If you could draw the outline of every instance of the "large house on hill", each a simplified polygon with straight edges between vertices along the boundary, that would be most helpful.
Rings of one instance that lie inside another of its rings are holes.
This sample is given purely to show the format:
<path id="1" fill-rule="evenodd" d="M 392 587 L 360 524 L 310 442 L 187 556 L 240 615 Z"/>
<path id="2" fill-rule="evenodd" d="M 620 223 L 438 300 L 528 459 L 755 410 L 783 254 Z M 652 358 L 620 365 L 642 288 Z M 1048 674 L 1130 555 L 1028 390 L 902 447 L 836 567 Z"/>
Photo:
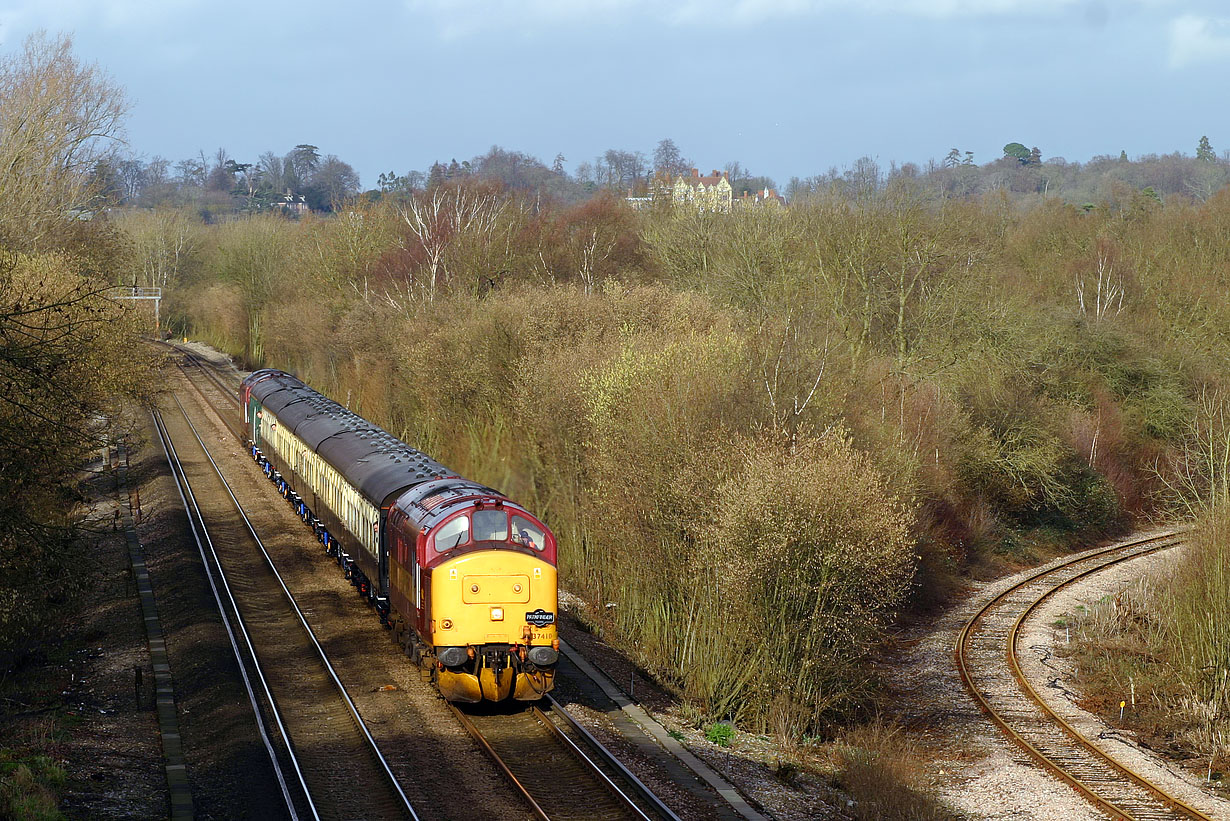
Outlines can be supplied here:
<path id="1" fill-rule="evenodd" d="M 690 174 L 674 177 L 669 174 L 655 174 L 649 185 L 648 196 L 640 197 L 629 196 L 627 200 L 632 207 L 637 209 L 646 208 L 665 202 L 677 207 L 692 208 L 698 211 L 729 213 L 732 208 L 733 194 L 726 172 L 713 171 L 711 175 L 702 177 L 694 167 Z"/>
<path id="2" fill-rule="evenodd" d="M 733 191 L 725 171 L 713 170 L 710 176 L 700 176 L 698 169 L 693 168 L 690 175 L 682 175 L 674 179 L 669 189 L 671 200 L 675 206 L 692 207 L 699 211 L 726 213 L 731 212 Z M 670 185 L 671 181 L 668 175 L 663 182 Z M 655 177 L 655 189 L 660 188 Z"/>
<path id="3" fill-rule="evenodd" d="M 785 206 L 785 199 L 774 190 L 766 189 L 752 193 L 746 191 L 736 199 L 726 171 L 713 170 L 709 176 L 701 176 L 698 169 L 692 168 L 690 174 L 675 176 L 668 174 L 655 174 L 649 185 L 648 196 L 640 197 L 628 196 L 628 202 L 635 209 L 647 208 L 664 202 L 676 207 L 719 213 L 730 213 L 734 207 L 762 206 Z"/>

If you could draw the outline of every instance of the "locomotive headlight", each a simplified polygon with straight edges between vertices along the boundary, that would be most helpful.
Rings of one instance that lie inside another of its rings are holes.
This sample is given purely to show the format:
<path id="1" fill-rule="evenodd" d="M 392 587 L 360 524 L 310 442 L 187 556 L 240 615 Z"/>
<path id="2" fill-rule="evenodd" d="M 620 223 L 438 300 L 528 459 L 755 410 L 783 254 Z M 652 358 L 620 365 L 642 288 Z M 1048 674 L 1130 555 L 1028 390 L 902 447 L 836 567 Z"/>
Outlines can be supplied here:
<path id="1" fill-rule="evenodd" d="M 438 660 L 447 667 L 456 667 L 465 663 L 468 659 L 466 648 L 460 647 L 444 647 L 438 649 L 437 654 Z"/>
<path id="2" fill-rule="evenodd" d="M 492 607 L 490 610 L 490 619 L 493 621 L 503 621 L 504 617 L 504 612 L 502 607 Z"/>
<path id="3" fill-rule="evenodd" d="M 541 666 L 547 666 L 555 664 L 558 660 L 558 652 L 550 646 L 536 646 L 530 648 L 528 655 L 529 660 L 536 665 Z"/>

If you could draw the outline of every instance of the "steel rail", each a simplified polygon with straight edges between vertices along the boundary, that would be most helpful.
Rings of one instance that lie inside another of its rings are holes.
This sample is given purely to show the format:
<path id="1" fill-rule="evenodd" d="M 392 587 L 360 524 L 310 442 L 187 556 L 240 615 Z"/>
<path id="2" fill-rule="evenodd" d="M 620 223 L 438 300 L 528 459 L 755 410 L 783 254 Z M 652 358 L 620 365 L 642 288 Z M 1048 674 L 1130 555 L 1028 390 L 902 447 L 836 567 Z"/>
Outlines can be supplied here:
<path id="1" fill-rule="evenodd" d="M 296 821 L 298 817 L 280 762 L 271 742 L 264 721 L 262 709 L 257 699 L 229 617 L 224 606 L 202 542 L 202 535 L 218 570 L 218 575 L 235 614 L 238 628 L 242 636 L 279 733 L 285 742 L 287 754 L 313 818 L 319 820 L 319 816 L 278 710 L 258 659 L 251 639 L 243 622 L 200 511 L 196 498 L 160 412 L 156 407 L 151 412 L 160 441 L 205 569 L 207 579 L 240 671 L 261 739 L 273 766 L 275 775 L 291 818 Z"/>
<path id="2" fill-rule="evenodd" d="M 247 444 L 244 432 L 234 423 L 234 419 L 228 414 L 223 412 L 216 407 L 213 400 L 209 398 L 197 383 L 189 376 L 188 370 L 180 363 L 178 366 L 186 378 L 187 383 L 207 407 L 213 412 L 215 416 L 241 444 Z M 232 396 L 229 388 L 219 383 L 215 377 L 204 367 L 200 365 L 196 358 L 191 354 L 185 355 L 193 358 L 198 370 L 211 380 L 226 393 L 228 399 L 236 403 L 237 410 L 242 410 L 237 396 Z"/>
<path id="3" fill-rule="evenodd" d="M 409 817 L 418 821 L 418 816 L 367 727 L 359 712 L 314 632 L 282 577 L 266 547 L 260 538 L 242 506 L 179 400 L 175 397 L 188 425 L 222 484 L 254 542 L 260 551 L 284 595 L 289 606 L 296 616 L 348 710 L 349 714 L 366 741 L 369 750 L 375 758 L 386 779 L 397 795 Z"/>
<path id="4" fill-rule="evenodd" d="M 238 391 L 239 384 L 233 386 L 225 384 L 223 377 L 218 374 L 218 368 L 212 363 L 197 354 L 183 348 L 176 343 L 160 340 L 151 340 L 181 355 L 194 366 L 209 380 L 222 391 L 226 398 L 238 408 L 242 405 Z M 183 363 L 177 363 L 180 370 L 186 373 Z M 228 421 L 226 424 L 234 431 L 235 430 Z"/>
<path id="5" fill-rule="evenodd" d="M 1034 702 L 1071 738 L 1097 755 L 1113 769 L 1149 792 L 1175 810 L 1185 814 L 1194 819 L 1211 820 L 1206 814 L 1168 793 L 1119 762 L 1093 744 L 1048 705 L 1029 681 L 1021 668 L 1017 648 L 1023 624 L 1045 600 L 1078 581 L 1116 564 L 1176 546 L 1177 542 L 1164 543 L 1113 560 L 1083 571 L 1039 595 L 1015 621 L 1009 635 L 1008 657 L 1014 677 Z"/>
<path id="6" fill-rule="evenodd" d="M 1065 734 L 1100 761 L 1169 805 L 1176 811 L 1196 819 L 1209 819 L 1206 815 L 1175 798 L 1147 780 L 1117 763 L 1047 707 L 1035 690 L 1027 684 L 1016 655 L 1016 638 L 1026 617 L 1041 601 L 1072 583 L 1116 564 L 1173 547 L 1178 544 L 1173 531 L 1153 536 L 1085 553 L 1060 564 L 1041 569 L 995 596 L 981 607 L 962 629 L 956 642 L 955 653 L 959 673 L 964 684 L 981 708 L 1003 732 L 1046 770 L 1055 774 L 1101 810 L 1119 818 L 1133 818 L 1132 813 L 1097 793 L 1077 776 L 1040 750 L 1009 724 L 974 683 L 968 653 L 970 643 L 979 623 L 997 606 L 1013 594 L 1051 574 L 1071 569 L 1076 565 L 1119 554 L 1049 588 L 1013 623 L 1005 650 L 1010 669 L 1017 682 L 1025 685 L 1025 693 Z"/>
<path id="7" fill-rule="evenodd" d="M 212 382 L 221 390 L 229 401 L 235 404 L 237 408 L 241 405 L 237 390 L 225 384 L 212 363 L 208 363 L 200 357 L 189 352 L 184 352 L 185 358 L 190 361 Z"/>
<path id="8" fill-rule="evenodd" d="M 482 748 L 497 767 L 501 771 L 521 797 L 527 802 L 535 816 L 543 821 L 550 821 L 550 818 L 528 790 L 515 775 L 495 749 L 490 744 L 477 727 L 464 713 L 451 702 L 445 701 L 447 705 L 466 731 Z"/>
<path id="9" fill-rule="evenodd" d="M 554 697 L 548 694 L 546 698 L 552 709 L 552 713 L 557 713 L 603 757 L 607 764 L 617 769 L 621 777 L 628 781 L 643 799 L 653 805 L 656 810 L 669 821 L 681 821 L 678 815 L 673 811 L 650 789 L 565 709 L 559 703 Z"/>
<path id="10" fill-rule="evenodd" d="M 584 770 L 611 794 L 622 807 L 640 821 L 652 821 L 652 816 L 646 814 L 629 795 L 614 782 L 606 772 L 572 739 L 567 736 L 539 707 L 531 705 L 527 711 L 552 739 L 556 741 L 562 751 L 581 764 Z M 449 708 L 469 734 L 474 738 L 531 808 L 535 816 L 545 821 L 549 821 L 550 817 L 530 791 L 516 775 L 471 719 L 454 704 L 448 703 Z M 622 775 L 626 773 L 632 782 L 642 790 L 649 791 L 646 787 L 620 764 L 608 750 L 589 734 L 585 733 L 587 743 L 591 743 L 606 761 L 615 763 Z M 668 820 L 679 821 L 678 816 L 654 796 L 651 802 Z"/>
<path id="11" fill-rule="evenodd" d="M 653 821 L 621 788 L 584 752 L 584 750 L 555 725 L 541 708 L 535 705 L 530 708 L 532 713 L 561 745 L 586 766 L 589 771 L 619 800 L 635 815 L 643 821 Z M 593 743 L 609 764 L 615 757 L 590 735 L 586 734 L 588 742 Z M 621 775 L 632 775 L 619 764 Z M 552 699 L 553 712 L 559 705 Z M 633 780 L 644 789 L 644 785 L 632 776 Z M 559 708 L 561 713 L 566 712 Z M 574 726 L 579 726 L 573 721 Z M 675 817 L 673 812 L 670 817 Z"/>

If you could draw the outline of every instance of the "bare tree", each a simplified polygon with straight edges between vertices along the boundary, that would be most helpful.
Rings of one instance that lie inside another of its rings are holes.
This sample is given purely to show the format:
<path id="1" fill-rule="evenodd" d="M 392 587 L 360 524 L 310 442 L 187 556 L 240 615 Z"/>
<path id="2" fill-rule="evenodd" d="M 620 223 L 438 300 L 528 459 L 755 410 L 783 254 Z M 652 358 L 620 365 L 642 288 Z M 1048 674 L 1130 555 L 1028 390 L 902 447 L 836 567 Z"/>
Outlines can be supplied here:
<path id="1" fill-rule="evenodd" d="M 1092 314 L 1095 321 L 1103 321 L 1113 310 L 1116 315 L 1122 311 L 1125 289 L 1122 275 L 1116 272 L 1112 250 L 1108 243 L 1099 240 L 1094 269 L 1096 276 L 1096 284 L 1087 298 L 1087 286 L 1086 275 L 1083 271 L 1077 274 L 1076 285 L 1079 312 L 1083 315 Z"/>
<path id="2" fill-rule="evenodd" d="M 175 165 L 177 182 L 183 187 L 203 189 L 205 184 L 207 168 L 203 161 L 193 158 L 178 161 Z"/>
<path id="3" fill-rule="evenodd" d="M 28 37 L 21 51 L 0 61 L 0 242 L 16 248 L 44 248 L 56 228 L 88 209 L 98 193 L 99 179 L 92 173 L 101 162 L 110 158 L 123 135 L 122 126 L 128 107 L 123 91 L 96 66 L 83 64 L 72 53 L 72 38 L 66 34 L 50 39 L 41 31 Z"/>
<path id="4" fill-rule="evenodd" d="M 141 285 L 165 288 L 176 283 L 183 272 L 187 261 L 196 249 L 198 242 L 198 232 L 191 220 L 181 211 L 165 209 L 150 210 L 122 211 L 117 218 L 120 225 L 131 239 L 139 269 L 134 273 Z"/>
<path id="5" fill-rule="evenodd" d="M 308 192 L 317 200 L 312 205 L 320 210 L 335 210 L 345 201 L 358 193 L 360 185 L 359 175 L 351 166 L 334 155 L 328 155 L 325 159 L 319 162 L 312 173 Z"/>
<path id="6" fill-rule="evenodd" d="M 276 196 L 298 187 L 289 180 L 294 171 L 285 160 L 272 152 L 266 151 L 259 156 L 257 166 L 265 182 Z"/>
<path id="7" fill-rule="evenodd" d="M 131 203 L 136 200 L 147 182 L 147 177 L 145 164 L 137 158 L 132 158 L 116 163 L 116 173 L 120 184 L 123 201 Z"/>
<path id="8" fill-rule="evenodd" d="M 603 182 L 607 187 L 620 190 L 632 190 L 639 187 L 646 174 L 646 158 L 639 152 L 629 152 L 609 148 L 601 157 L 597 158 L 596 163 L 603 177 Z"/>
<path id="9" fill-rule="evenodd" d="M 428 300 L 433 300 L 438 286 L 447 281 L 448 273 L 445 263 L 447 251 L 464 235 L 475 233 L 492 233 L 507 203 L 491 194 L 474 191 L 462 185 L 437 187 L 429 192 L 409 198 L 405 203 L 397 205 L 399 214 L 410 230 L 408 250 L 422 253 L 428 275 L 427 289 Z"/>
<path id="10" fill-rule="evenodd" d="M 580 246 L 580 257 L 578 271 L 584 285 L 585 294 L 593 293 L 596 266 L 607 259 L 616 247 L 617 239 L 612 236 L 601 236 L 598 228 L 594 226 L 589 233 L 581 237 Z"/>
<path id="11" fill-rule="evenodd" d="M 823 351 L 820 355 L 815 377 L 809 389 L 803 376 L 805 368 L 803 363 L 805 359 L 797 349 L 799 345 L 799 332 L 793 321 L 793 316 L 788 313 L 783 326 L 781 342 L 770 366 L 770 350 L 766 352 L 761 368 L 763 383 L 769 399 L 771 422 L 774 432 L 780 435 L 793 447 L 796 443 L 802 415 L 811 403 L 823 379 L 829 356 L 829 343 L 826 339 Z"/>
<path id="12" fill-rule="evenodd" d="M 653 170 L 657 173 L 674 177 L 681 176 L 685 174 L 690 166 L 690 161 L 685 158 L 672 139 L 666 138 L 658 143 L 653 155 Z"/>

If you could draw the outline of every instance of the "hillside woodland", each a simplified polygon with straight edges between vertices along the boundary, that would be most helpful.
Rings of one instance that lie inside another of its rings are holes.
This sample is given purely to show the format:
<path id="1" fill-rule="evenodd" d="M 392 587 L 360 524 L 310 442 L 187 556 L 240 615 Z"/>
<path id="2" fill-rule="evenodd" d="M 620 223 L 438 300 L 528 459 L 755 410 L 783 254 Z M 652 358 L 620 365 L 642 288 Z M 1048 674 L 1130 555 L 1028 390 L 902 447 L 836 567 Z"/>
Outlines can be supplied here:
<path id="1" fill-rule="evenodd" d="M 1092 207 L 1002 190 L 954 197 L 902 176 L 859 192 L 840 185 L 801 198 L 784 209 L 743 209 L 725 215 L 665 208 L 635 211 L 609 193 L 569 206 L 472 179 L 351 206 L 333 217 L 293 220 L 256 215 L 208 227 L 156 211 L 119 212 L 112 221 L 127 235 L 166 245 L 182 234 L 189 249 L 170 278 L 175 332 L 202 338 L 255 364 L 286 368 L 466 475 L 495 485 L 544 513 L 560 537 L 564 585 L 589 603 L 611 638 L 688 699 L 700 715 L 798 736 L 817 734 L 875 707 L 877 688 L 866 662 L 892 625 L 925 617 L 971 577 L 984 577 L 1175 514 L 1203 516 L 1221 488 L 1228 306 L 1223 296 L 1230 255 L 1230 191 L 1203 200 L 1121 187 Z M 1194 701 L 1225 697 L 1203 660 L 1185 674 Z M 136 250 L 131 277 L 150 270 L 149 251 Z"/>

